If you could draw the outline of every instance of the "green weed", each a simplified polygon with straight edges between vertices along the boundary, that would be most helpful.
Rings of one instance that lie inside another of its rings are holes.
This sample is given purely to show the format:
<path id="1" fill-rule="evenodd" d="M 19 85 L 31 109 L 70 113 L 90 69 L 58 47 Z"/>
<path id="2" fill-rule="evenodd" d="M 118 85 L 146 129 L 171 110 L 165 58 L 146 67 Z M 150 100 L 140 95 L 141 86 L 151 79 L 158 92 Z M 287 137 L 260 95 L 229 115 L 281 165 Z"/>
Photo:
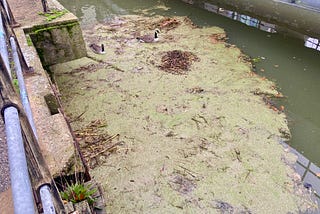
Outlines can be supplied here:
<path id="1" fill-rule="evenodd" d="M 60 194 L 63 200 L 70 201 L 73 203 L 81 202 L 82 201 L 87 200 L 90 206 L 96 200 L 92 198 L 92 196 L 97 190 L 98 189 L 94 189 L 90 190 L 90 186 L 85 186 L 84 184 L 80 183 L 76 183 L 74 184 L 68 184 L 65 190 L 62 192 Z"/>

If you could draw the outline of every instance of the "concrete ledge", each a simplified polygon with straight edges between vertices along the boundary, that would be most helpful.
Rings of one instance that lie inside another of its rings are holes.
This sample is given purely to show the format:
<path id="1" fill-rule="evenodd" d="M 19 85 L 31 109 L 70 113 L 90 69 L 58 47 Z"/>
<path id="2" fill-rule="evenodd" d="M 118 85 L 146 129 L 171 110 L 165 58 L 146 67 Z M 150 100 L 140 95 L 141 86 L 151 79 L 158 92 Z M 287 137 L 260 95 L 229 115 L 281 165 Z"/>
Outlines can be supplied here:
<path id="1" fill-rule="evenodd" d="M 73 137 L 70 132 L 66 121 L 61 113 L 51 115 L 50 111 L 44 97 L 49 94 L 54 94 L 48 75 L 45 70 L 35 47 L 39 47 L 38 43 L 31 45 L 27 38 L 26 33 L 33 29 L 42 29 L 46 26 L 53 30 L 53 34 L 57 35 L 58 41 L 51 42 L 54 44 L 62 44 L 65 38 L 58 38 L 59 33 L 56 26 L 60 26 L 71 22 L 80 29 L 80 27 L 76 17 L 70 13 L 68 13 L 56 20 L 50 22 L 46 21 L 44 16 L 39 15 L 39 5 L 28 9 L 30 10 L 34 9 L 34 11 L 29 11 L 25 16 L 19 15 L 20 7 L 15 7 L 18 3 L 9 0 L 9 4 L 14 15 L 24 18 L 21 20 L 16 18 L 16 21 L 22 26 L 14 29 L 14 31 L 28 66 L 33 68 L 33 72 L 25 74 L 25 82 L 37 132 L 39 145 L 43 155 L 49 168 L 50 172 L 53 177 L 59 176 L 68 169 L 70 162 L 74 160 L 75 150 Z M 82 45 L 84 50 L 81 54 L 86 54 L 84 42 L 81 45 L 82 34 L 80 30 L 80 35 L 70 39 L 69 43 L 76 43 L 77 46 Z M 53 58 L 59 56 L 54 54 L 50 63 L 61 62 Z M 58 55 L 66 60 L 72 60 L 64 55 L 63 55 Z M 37 4 L 41 4 L 40 0 Z M 70 49 L 70 47 L 66 47 L 66 49 Z"/>
<path id="2" fill-rule="evenodd" d="M 72 19 L 61 22 L 54 23 L 54 25 L 50 24 L 38 25 L 32 28 L 27 30 L 42 62 L 42 65 L 46 67 L 52 65 L 59 63 L 70 61 L 76 59 L 86 56 L 86 49 L 84 43 L 80 26 L 77 20 L 76 21 Z"/>
<path id="3" fill-rule="evenodd" d="M 44 98 L 48 94 L 53 94 L 46 72 L 42 67 L 40 60 L 34 47 L 25 45 L 27 44 L 25 35 L 22 29 L 15 29 L 16 35 L 27 62 L 28 66 L 34 68 L 34 73 L 25 75 L 25 81 L 29 99 L 37 132 L 39 145 L 53 177 L 59 175 L 62 170 L 68 165 L 69 159 L 71 159 L 75 153 L 72 135 L 70 133 L 65 120 L 61 113 L 51 115 L 51 114 Z"/>

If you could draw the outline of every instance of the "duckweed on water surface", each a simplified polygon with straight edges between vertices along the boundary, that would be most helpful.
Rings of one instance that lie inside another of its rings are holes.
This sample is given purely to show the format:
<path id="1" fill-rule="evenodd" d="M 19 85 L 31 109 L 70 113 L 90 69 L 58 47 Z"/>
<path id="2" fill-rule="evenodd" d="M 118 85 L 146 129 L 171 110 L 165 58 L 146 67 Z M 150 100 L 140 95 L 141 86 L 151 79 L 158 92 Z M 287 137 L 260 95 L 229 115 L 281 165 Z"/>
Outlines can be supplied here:
<path id="1" fill-rule="evenodd" d="M 64 108 L 71 118 L 78 118 L 72 124 L 74 129 L 79 130 L 96 120 L 105 120 L 107 125 L 100 129 L 111 135 L 119 134 L 119 143 L 116 150 L 100 158 L 100 164 L 92 169 L 91 173 L 104 187 L 107 200 L 107 209 L 109 213 L 219 213 L 283 213 L 304 211 L 315 206 L 306 195 L 289 164 L 295 162 L 295 157 L 285 151 L 279 142 L 290 135 L 284 114 L 265 105 L 263 96 L 279 96 L 273 83 L 256 75 L 251 71 L 251 67 L 239 49 L 226 43 L 224 31 L 218 27 L 198 28 L 185 17 L 164 18 L 157 17 L 125 16 L 120 17 L 109 23 L 100 24 L 89 30 L 85 30 L 84 34 L 87 44 L 96 43 L 105 45 L 106 55 L 96 55 L 88 50 L 90 58 L 84 58 L 52 67 L 63 101 Z M 171 51 L 178 51 L 196 56 L 196 60 L 191 60 L 186 71 L 176 75 L 161 69 L 162 57 Z M 155 43 L 141 43 L 136 40 L 136 36 L 153 33 L 156 28 L 160 28 L 159 41 Z"/>

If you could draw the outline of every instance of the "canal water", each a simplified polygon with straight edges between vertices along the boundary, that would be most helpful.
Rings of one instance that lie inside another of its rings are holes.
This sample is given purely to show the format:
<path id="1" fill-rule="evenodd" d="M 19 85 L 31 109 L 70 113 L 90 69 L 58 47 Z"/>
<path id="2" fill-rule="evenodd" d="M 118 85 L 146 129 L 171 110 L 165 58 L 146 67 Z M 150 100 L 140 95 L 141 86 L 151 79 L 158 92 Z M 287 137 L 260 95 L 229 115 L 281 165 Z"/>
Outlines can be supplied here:
<path id="1" fill-rule="evenodd" d="M 104 22 L 112 18 L 117 15 L 132 14 L 145 14 L 149 16 L 155 15 L 180 16 L 188 16 L 196 24 L 200 26 L 218 26 L 224 29 L 227 33 L 230 43 L 234 44 L 244 51 L 244 53 L 255 59 L 255 69 L 258 74 L 266 77 L 274 81 L 285 98 L 277 101 L 278 105 L 283 105 L 288 118 L 290 130 L 292 134 L 292 138 L 289 144 L 317 165 L 320 165 L 320 98 L 319 94 L 320 90 L 320 52 L 309 48 L 304 47 L 305 41 L 282 34 L 277 34 L 265 32 L 230 19 L 195 7 L 177 0 L 176 1 L 146 0 L 99 0 L 101 1 L 93 0 L 89 1 L 83 0 L 72 1 L 64 0 L 59 0 L 67 9 L 73 13 L 80 19 L 82 27 L 91 26 L 98 22 Z"/>

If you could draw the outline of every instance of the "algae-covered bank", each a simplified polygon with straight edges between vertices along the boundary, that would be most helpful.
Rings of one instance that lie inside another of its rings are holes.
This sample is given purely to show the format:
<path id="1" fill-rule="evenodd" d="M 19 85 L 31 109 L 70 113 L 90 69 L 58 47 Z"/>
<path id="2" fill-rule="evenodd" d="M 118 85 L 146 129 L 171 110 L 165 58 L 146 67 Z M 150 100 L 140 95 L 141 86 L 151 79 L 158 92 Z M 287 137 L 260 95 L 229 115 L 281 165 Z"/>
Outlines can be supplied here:
<path id="1" fill-rule="evenodd" d="M 182 17 L 168 18 L 160 17 L 122 16 L 110 22 L 98 25 L 84 31 L 89 57 L 51 67 L 60 91 L 64 108 L 70 118 L 84 153 L 92 168 L 91 174 L 104 188 L 108 213 L 291 213 L 308 212 L 316 207 L 308 196 L 290 165 L 295 161 L 295 157 L 287 152 L 279 142 L 284 141 L 290 136 L 285 115 L 281 112 L 266 105 L 267 98 L 282 96 L 275 89 L 273 83 L 254 74 L 251 70 L 251 65 L 238 48 L 225 42 L 225 32 L 217 27 L 199 28 L 193 25 L 189 19 Z M 159 41 L 152 43 L 141 43 L 135 38 L 148 33 L 153 34 L 155 28 L 160 30 Z M 88 48 L 91 43 L 104 44 L 106 54 L 96 55 Z"/>

